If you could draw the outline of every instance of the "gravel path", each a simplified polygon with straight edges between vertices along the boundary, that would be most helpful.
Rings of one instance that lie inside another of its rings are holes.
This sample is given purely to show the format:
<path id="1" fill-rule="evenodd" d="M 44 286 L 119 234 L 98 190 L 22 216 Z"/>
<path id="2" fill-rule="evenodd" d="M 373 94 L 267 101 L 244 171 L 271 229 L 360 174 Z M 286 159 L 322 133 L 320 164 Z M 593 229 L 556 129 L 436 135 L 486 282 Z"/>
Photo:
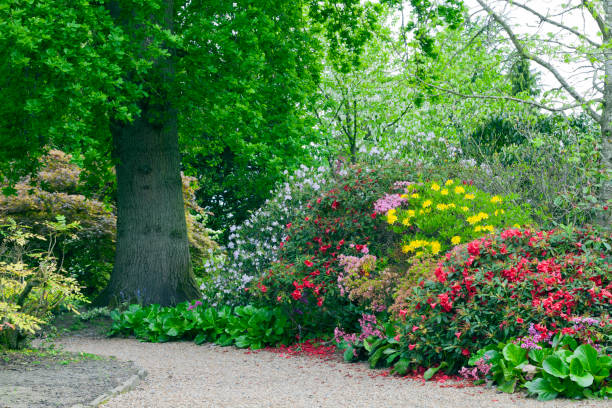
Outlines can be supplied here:
<path id="1" fill-rule="evenodd" d="M 209 344 L 200 346 L 186 342 L 156 344 L 139 342 L 132 339 L 97 339 L 72 337 L 59 341 L 68 350 L 115 356 L 120 359 L 131 360 L 148 371 L 148 376 L 135 390 L 112 398 L 104 407 L 229 407 L 233 408 L 260 407 L 299 408 L 331 407 L 354 408 L 358 407 L 419 407 L 470 407 L 547 407 L 583 407 L 612 408 L 612 401 L 579 401 L 559 400 L 543 403 L 517 395 L 499 394 L 483 387 L 457 388 L 399 378 L 376 376 L 377 372 L 369 369 L 365 365 L 321 360 L 310 357 L 285 357 L 264 351 L 256 353 L 232 348 L 223 348 Z"/>

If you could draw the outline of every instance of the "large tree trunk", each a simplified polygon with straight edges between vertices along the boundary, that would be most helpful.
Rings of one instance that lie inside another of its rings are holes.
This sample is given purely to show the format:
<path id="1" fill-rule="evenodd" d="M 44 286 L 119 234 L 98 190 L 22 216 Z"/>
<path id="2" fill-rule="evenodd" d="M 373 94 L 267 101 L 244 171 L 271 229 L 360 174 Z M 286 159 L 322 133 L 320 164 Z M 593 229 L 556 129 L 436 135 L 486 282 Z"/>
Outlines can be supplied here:
<path id="1" fill-rule="evenodd" d="M 156 303 L 167 305 L 197 298 L 200 294 L 191 269 L 180 169 L 176 115 L 169 107 L 163 112 L 155 111 L 167 116 L 161 127 L 153 125 L 148 108 L 129 126 L 116 127 L 113 132 L 118 163 L 117 168 L 117 242 L 114 268 L 109 285 L 102 295 L 103 302 L 136 302 L 145 304 Z"/>
<path id="2" fill-rule="evenodd" d="M 171 103 L 168 87 L 172 82 L 174 71 L 173 58 L 158 58 L 148 75 L 147 83 L 155 87 L 155 96 L 140 103 L 141 115 L 131 123 L 114 123 L 111 130 L 114 143 L 114 151 L 117 161 L 117 239 L 114 269 L 108 286 L 99 297 L 96 303 L 137 302 L 143 304 L 158 303 L 164 305 L 171 305 L 196 298 L 200 296 L 191 267 L 180 172 L 180 157 L 178 143 L 177 114 Z M 165 28 L 172 29 L 173 1 L 167 0 L 163 21 Z M 111 8 L 111 15 L 120 16 L 120 10 Z"/>

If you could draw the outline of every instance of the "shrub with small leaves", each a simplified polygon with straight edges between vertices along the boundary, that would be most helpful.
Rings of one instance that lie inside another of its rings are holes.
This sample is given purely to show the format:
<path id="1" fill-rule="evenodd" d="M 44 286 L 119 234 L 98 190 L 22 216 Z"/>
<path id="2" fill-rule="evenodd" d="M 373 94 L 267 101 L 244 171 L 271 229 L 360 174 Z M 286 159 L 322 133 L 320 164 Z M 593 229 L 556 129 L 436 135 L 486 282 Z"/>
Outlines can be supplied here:
<path id="1" fill-rule="evenodd" d="M 75 223 L 67 224 L 61 216 L 56 222 L 47 222 L 45 229 L 49 232 L 46 238 L 31 232 L 11 219 L 0 220 L 0 343 L 12 348 L 21 348 L 29 335 L 34 334 L 50 317 L 51 312 L 61 306 L 74 310 L 75 304 L 85 300 L 75 279 L 65 276 L 54 254 L 54 247 L 58 237 L 71 234 L 79 226 Z M 36 241 L 45 242 L 46 251 L 33 250 L 30 244 Z"/>

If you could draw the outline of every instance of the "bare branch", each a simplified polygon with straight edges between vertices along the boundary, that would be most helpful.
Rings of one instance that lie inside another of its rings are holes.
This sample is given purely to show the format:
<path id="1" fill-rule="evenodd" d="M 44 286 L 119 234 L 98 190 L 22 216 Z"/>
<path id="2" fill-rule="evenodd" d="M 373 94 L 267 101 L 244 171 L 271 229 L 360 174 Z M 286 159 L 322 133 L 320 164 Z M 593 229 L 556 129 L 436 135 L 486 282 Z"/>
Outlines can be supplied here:
<path id="1" fill-rule="evenodd" d="M 589 101 L 586 101 L 567 81 L 559 72 L 556 68 L 546 61 L 528 51 L 521 43 L 516 35 L 505 20 L 493 10 L 482 0 L 476 0 L 481 6 L 506 32 L 517 51 L 524 57 L 537 63 L 550 72 L 566 91 L 578 102 L 575 106 L 583 106 L 586 112 L 595 120 L 599 122 L 601 118 L 599 114 L 589 106 Z"/>
<path id="2" fill-rule="evenodd" d="M 586 41 L 593 46 L 598 48 L 602 45 L 594 41 L 584 34 L 570 27 L 563 24 L 544 15 L 524 4 L 513 1 L 512 5 L 519 7 L 537 16 L 540 20 L 545 21 L 560 28 L 568 31 L 580 38 Z"/>
<path id="3" fill-rule="evenodd" d="M 602 99 L 599 98 L 587 101 L 584 103 L 577 103 L 563 105 L 559 107 L 554 107 L 533 101 L 523 99 L 509 96 L 499 95 L 466 94 L 432 84 L 425 81 L 416 75 L 413 75 L 417 80 L 427 86 L 444 92 L 450 94 L 465 98 L 495 100 L 507 100 L 537 107 L 552 112 L 563 112 L 570 109 L 580 107 L 584 107 L 594 103 L 601 103 Z"/>

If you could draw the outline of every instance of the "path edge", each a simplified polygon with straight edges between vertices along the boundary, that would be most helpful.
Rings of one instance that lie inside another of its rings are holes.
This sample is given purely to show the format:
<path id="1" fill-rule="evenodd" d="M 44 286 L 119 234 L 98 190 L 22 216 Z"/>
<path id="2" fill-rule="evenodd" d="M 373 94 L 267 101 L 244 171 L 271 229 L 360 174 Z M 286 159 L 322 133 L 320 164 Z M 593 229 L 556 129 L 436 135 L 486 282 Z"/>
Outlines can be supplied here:
<path id="1" fill-rule="evenodd" d="M 133 375 L 120 385 L 105 393 L 99 396 L 95 399 L 88 403 L 72 405 L 70 408 L 92 408 L 97 407 L 103 404 L 116 395 L 130 391 L 134 389 L 147 375 L 147 371 L 143 369 L 139 369 L 137 374 Z"/>

